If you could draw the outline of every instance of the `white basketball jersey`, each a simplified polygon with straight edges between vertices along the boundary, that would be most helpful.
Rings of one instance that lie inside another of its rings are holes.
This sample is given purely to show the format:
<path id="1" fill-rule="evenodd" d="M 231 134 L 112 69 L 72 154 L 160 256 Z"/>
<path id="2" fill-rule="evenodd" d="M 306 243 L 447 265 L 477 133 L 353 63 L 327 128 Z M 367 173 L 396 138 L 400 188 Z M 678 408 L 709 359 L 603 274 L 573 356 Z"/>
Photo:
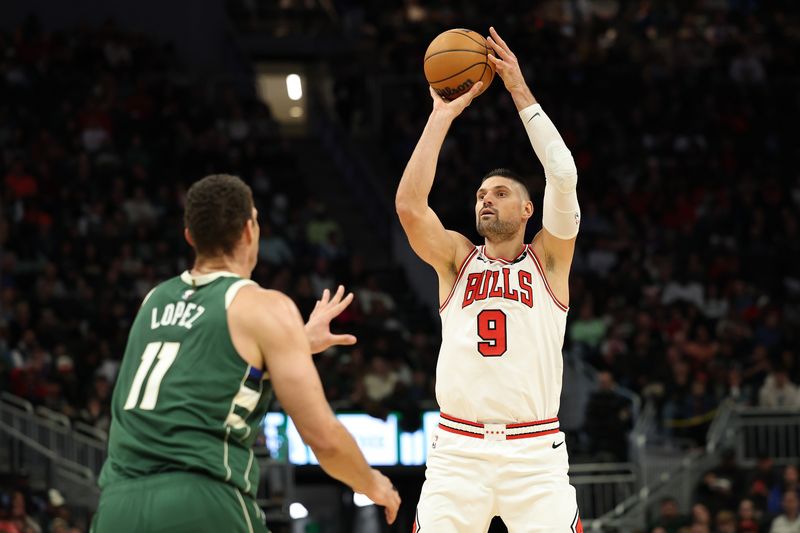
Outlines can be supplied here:
<path id="1" fill-rule="evenodd" d="M 442 342 L 437 365 L 436 396 L 442 412 L 468 420 L 487 423 L 508 423 L 544 420 L 557 417 L 559 408 L 563 369 L 562 352 L 568 308 L 557 301 L 545 278 L 543 268 L 531 246 L 527 245 L 513 262 L 487 256 L 482 245 L 474 248 L 464 261 L 450 294 L 440 310 L 442 323 Z"/>

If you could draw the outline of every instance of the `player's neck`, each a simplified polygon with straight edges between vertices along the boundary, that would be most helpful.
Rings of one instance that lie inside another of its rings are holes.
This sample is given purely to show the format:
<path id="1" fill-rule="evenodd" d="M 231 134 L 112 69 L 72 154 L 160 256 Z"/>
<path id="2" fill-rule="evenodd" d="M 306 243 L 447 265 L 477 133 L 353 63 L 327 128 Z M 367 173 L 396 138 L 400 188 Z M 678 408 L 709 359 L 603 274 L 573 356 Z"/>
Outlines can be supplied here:
<path id="1" fill-rule="evenodd" d="M 492 258 L 498 258 L 511 261 L 518 257 L 522 252 L 525 245 L 522 239 L 516 238 L 511 240 L 501 241 L 490 241 L 489 239 L 485 239 L 485 253 Z"/>
<path id="2" fill-rule="evenodd" d="M 193 275 L 199 275 L 208 274 L 216 272 L 230 272 L 238 275 L 243 278 L 249 278 L 250 272 L 243 263 L 230 256 L 218 256 L 216 257 L 197 257 L 193 266 L 190 272 Z"/>

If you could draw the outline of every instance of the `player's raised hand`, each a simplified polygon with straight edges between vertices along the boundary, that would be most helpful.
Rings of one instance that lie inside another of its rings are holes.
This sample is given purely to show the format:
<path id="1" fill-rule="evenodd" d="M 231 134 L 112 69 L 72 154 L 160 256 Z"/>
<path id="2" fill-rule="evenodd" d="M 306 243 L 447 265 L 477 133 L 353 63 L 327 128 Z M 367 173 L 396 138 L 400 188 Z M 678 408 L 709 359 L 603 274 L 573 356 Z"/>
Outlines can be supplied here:
<path id="1" fill-rule="evenodd" d="M 396 518 L 401 501 L 398 491 L 387 477 L 377 470 L 372 469 L 373 479 L 370 489 L 365 495 L 376 504 L 384 507 L 385 515 L 388 524 L 392 524 Z"/>
<path id="2" fill-rule="evenodd" d="M 305 326 L 305 332 L 311 346 L 311 353 L 319 353 L 335 345 L 352 345 L 356 343 L 356 337 L 349 334 L 343 334 L 335 335 L 330 332 L 330 322 L 343 312 L 346 307 L 353 301 L 354 295 L 350 292 L 346 297 L 344 288 L 341 284 L 332 298 L 329 289 L 324 290 L 321 298 L 317 302 Z"/>
<path id="3" fill-rule="evenodd" d="M 507 90 L 512 91 L 526 86 L 517 58 L 503 39 L 498 34 L 494 27 L 490 27 L 490 35 L 485 39 L 496 53 L 487 55 L 489 59 L 495 66 L 496 72 L 502 79 Z"/>
<path id="4" fill-rule="evenodd" d="M 434 112 L 443 113 L 452 118 L 454 118 L 461 114 L 465 108 L 469 106 L 472 101 L 480 92 L 484 82 L 479 81 L 474 85 L 467 92 L 451 101 L 449 101 L 437 94 L 433 88 L 429 86 L 430 93 L 433 100 L 433 108 Z"/>

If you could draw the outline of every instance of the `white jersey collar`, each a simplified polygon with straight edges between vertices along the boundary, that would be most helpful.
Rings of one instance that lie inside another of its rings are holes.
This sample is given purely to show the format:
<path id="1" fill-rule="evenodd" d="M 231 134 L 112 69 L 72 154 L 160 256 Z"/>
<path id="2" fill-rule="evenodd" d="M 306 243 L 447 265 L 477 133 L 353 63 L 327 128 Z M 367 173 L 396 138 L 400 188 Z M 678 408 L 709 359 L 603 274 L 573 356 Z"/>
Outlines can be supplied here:
<path id="1" fill-rule="evenodd" d="M 222 277 L 241 277 L 234 273 L 226 271 L 219 271 L 198 275 L 193 275 L 187 270 L 182 273 L 180 277 L 183 282 L 189 285 L 196 286 L 200 286 L 208 284 Z"/>

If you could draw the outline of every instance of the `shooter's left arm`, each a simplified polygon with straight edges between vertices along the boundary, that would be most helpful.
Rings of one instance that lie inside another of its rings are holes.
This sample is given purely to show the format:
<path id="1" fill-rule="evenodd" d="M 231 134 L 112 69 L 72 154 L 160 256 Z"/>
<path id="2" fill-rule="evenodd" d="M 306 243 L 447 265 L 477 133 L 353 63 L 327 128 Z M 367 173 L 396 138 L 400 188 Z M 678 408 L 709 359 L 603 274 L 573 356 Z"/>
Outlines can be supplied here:
<path id="1" fill-rule="evenodd" d="M 571 265 L 580 221 L 580 210 L 576 193 L 577 171 L 573 157 L 553 123 L 532 94 L 523 77 L 516 57 L 494 28 L 490 28 L 489 43 L 497 55 L 490 55 L 490 59 L 494 64 L 517 108 L 535 153 L 544 167 L 546 182 L 543 204 L 543 229 L 534 240 L 534 246 L 540 238 L 547 270 L 567 274 Z"/>

